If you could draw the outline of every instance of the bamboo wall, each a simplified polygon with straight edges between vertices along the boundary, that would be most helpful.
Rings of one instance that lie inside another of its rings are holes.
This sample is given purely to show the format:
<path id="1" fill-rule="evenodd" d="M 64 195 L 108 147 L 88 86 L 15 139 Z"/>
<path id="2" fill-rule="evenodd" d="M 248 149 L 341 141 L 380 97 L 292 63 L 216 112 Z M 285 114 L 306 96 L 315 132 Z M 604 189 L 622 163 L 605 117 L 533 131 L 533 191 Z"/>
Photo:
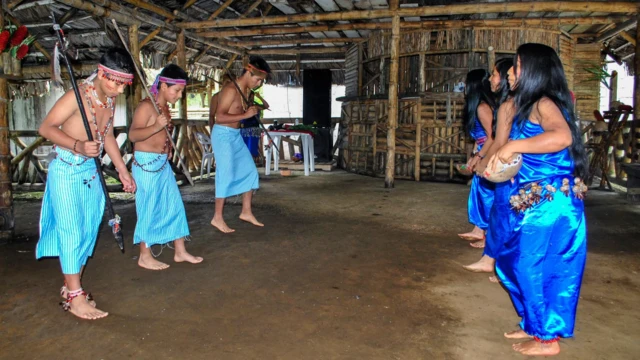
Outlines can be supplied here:
<path id="1" fill-rule="evenodd" d="M 592 68 L 601 68 L 603 63 L 600 44 L 575 44 L 574 69 L 574 93 L 576 97 L 576 114 L 583 120 L 594 120 L 593 111 L 599 109 L 600 95 L 600 82 L 594 74 L 586 70 Z"/>
<path id="2" fill-rule="evenodd" d="M 469 144 L 464 133 L 462 118 L 464 99 L 463 93 L 453 92 L 454 86 L 463 80 L 469 70 L 488 67 L 488 49 L 491 45 L 495 49 L 496 59 L 513 56 L 521 43 L 536 42 L 551 46 L 559 52 L 565 64 L 571 64 L 574 40 L 562 40 L 559 31 L 542 29 L 500 28 L 473 28 L 430 31 L 409 31 L 401 34 L 398 85 L 400 99 L 396 137 L 395 178 L 403 179 L 465 182 L 466 178 L 458 175 L 455 170 L 455 164 L 466 162 Z M 387 152 L 388 106 L 386 96 L 389 78 L 389 56 L 390 34 L 386 32 L 376 32 L 362 45 L 362 62 L 355 64 L 353 52 L 347 60 L 345 71 L 359 70 L 357 82 L 363 85 L 357 92 L 351 90 L 346 96 L 351 99 L 343 103 L 341 125 L 347 131 L 341 146 L 341 165 L 349 171 L 374 176 L 384 176 Z"/>

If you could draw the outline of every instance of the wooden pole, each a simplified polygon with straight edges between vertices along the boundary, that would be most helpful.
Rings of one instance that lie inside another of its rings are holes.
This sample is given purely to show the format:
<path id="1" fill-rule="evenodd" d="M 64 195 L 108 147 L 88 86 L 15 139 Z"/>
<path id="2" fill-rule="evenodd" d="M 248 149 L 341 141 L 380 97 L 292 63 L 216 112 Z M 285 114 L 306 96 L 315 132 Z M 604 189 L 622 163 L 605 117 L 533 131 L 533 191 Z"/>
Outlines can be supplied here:
<path id="1" fill-rule="evenodd" d="M 187 149 L 184 153 L 185 155 L 184 162 L 188 167 L 190 155 L 189 154 L 189 140 L 187 106 L 187 99 L 188 95 L 186 87 L 180 100 L 179 116 L 182 120 L 182 129 L 181 133 L 182 145 L 182 149 Z M 185 41 L 185 32 L 183 30 L 178 33 L 177 40 L 177 65 L 186 71 L 187 69 Z M 179 152 L 177 156 L 180 156 Z"/>
<path id="2" fill-rule="evenodd" d="M 231 5 L 235 0 L 226 0 L 223 4 L 210 15 L 208 19 L 209 21 L 215 18 L 221 14 L 227 7 Z"/>
<path id="3" fill-rule="evenodd" d="M 635 65 L 634 74 L 634 118 L 635 122 L 640 121 L 640 29 L 636 29 L 636 38 L 635 57 L 634 61 Z M 640 22 L 640 12 L 636 14 L 637 18 L 639 24 Z"/>
<path id="4" fill-rule="evenodd" d="M 302 44 L 306 45 L 310 44 L 341 43 L 358 43 L 368 40 L 364 38 L 294 38 L 288 37 L 283 39 L 264 39 L 240 41 L 233 41 L 217 40 L 222 44 L 229 46 L 239 47 L 265 46 L 266 45 L 291 45 Z"/>
<path id="5" fill-rule="evenodd" d="M 624 31 L 619 34 L 623 39 L 624 39 L 630 43 L 634 46 L 637 44 L 636 39 L 635 39 L 625 31 Z"/>
<path id="6" fill-rule="evenodd" d="M 488 59 L 487 63 L 488 69 L 487 69 L 490 75 L 492 73 L 495 65 L 495 60 L 496 56 L 495 54 L 495 50 L 493 46 L 489 46 L 488 49 Z"/>
<path id="7" fill-rule="evenodd" d="M 543 12 L 575 12 L 584 13 L 595 12 L 618 13 L 637 13 L 637 5 L 630 2 L 592 2 L 588 1 L 578 2 L 544 1 L 546 2 L 503 2 L 499 3 L 467 4 L 436 5 L 413 8 L 389 9 L 354 11 L 345 11 L 275 16 L 240 19 L 222 19 L 181 23 L 177 26 L 187 29 L 192 29 L 271 25 L 278 24 L 291 24 L 304 22 L 359 20 L 366 20 L 388 18 L 395 16 L 406 17 L 417 17 L 480 14 L 494 13 Z"/>
<path id="8" fill-rule="evenodd" d="M 637 26 L 637 19 L 631 19 L 620 24 L 614 28 L 606 31 L 597 37 L 593 42 L 600 42 L 608 39 Z"/>
<path id="9" fill-rule="evenodd" d="M 11 171 L 11 159 L 9 133 L 8 112 L 9 101 L 8 100 L 8 84 L 6 78 L 0 77 L 0 239 L 10 239 L 13 235 L 15 221 L 13 207 L 13 201 Z M 4 11 L 0 9 L 0 29 L 4 29 Z M 5 73 L 11 73 L 8 69 L 4 69 Z"/>
<path id="10" fill-rule="evenodd" d="M 610 84 L 609 103 L 609 108 L 612 109 L 613 107 L 613 102 L 617 101 L 618 97 L 617 95 L 618 83 L 618 74 L 615 70 L 612 72 Z"/>
<path id="11" fill-rule="evenodd" d="M 364 68 L 363 59 L 364 46 L 361 42 L 358 45 L 358 96 L 362 96 L 363 78 L 364 73 L 363 75 Z"/>
<path id="12" fill-rule="evenodd" d="M 139 46 L 141 48 L 143 47 L 159 34 L 163 29 L 162 27 L 159 27 L 157 28 L 146 36 L 140 43 Z"/>
<path id="13" fill-rule="evenodd" d="M 385 188 L 393 188 L 395 175 L 395 159 L 396 129 L 398 126 L 398 81 L 400 38 L 400 16 L 396 13 L 392 19 L 392 30 L 391 34 L 390 59 L 389 84 L 388 93 L 389 104 L 388 109 L 387 155 L 387 159 L 385 173 Z M 393 10 L 397 10 L 398 6 L 398 0 L 390 0 L 390 6 Z"/>
<path id="14" fill-rule="evenodd" d="M 128 29 L 129 41 L 129 46 L 132 56 L 134 60 L 140 68 L 142 68 L 140 62 L 140 55 L 139 32 L 138 34 L 139 28 L 137 25 L 130 25 Z M 141 101 L 142 95 L 141 80 L 136 77 L 133 84 L 132 88 L 134 89 L 133 94 L 133 103 L 135 107 Z"/>
<path id="15" fill-rule="evenodd" d="M 419 84 L 420 88 L 419 92 L 421 93 L 425 91 L 426 87 L 426 56 L 424 53 L 420 53 L 422 54 L 419 54 Z"/>

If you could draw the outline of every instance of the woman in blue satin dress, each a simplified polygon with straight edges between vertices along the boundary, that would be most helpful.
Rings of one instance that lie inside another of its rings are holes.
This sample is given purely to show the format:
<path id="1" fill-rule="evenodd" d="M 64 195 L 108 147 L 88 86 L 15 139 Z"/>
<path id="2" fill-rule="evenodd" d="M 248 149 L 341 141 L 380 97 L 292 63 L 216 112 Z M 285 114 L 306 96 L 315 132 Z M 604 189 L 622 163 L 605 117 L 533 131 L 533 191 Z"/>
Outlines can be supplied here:
<path id="1" fill-rule="evenodd" d="M 512 68 L 513 58 L 504 58 L 496 61 L 490 80 L 492 90 L 496 97 L 496 102 L 498 109 L 493 120 L 492 128 L 494 136 L 493 142 L 487 148 L 485 159 L 478 163 L 475 167 L 476 174 L 482 175 L 490 157 L 503 145 L 509 140 L 512 122 L 515 111 L 512 98 L 510 97 L 511 87 L 515 82 Z M 483 255 L 480 260 L 470 265 L 463 266 L 466 270 L 474 272 L 494 272 L 496 252 L 501 248 L 504 237 L 509 235 L 512 230 L 508 221 L 504 221 L 510 213 L 509 196 L 511 182 L 494 184 L 494 199 L 489 218 Z M 490 281 L 497 282 L 496 277 L 490 277 Z"/>
<path id="2" fill-rule="evenodd" d="M 581 180 L 587 174 L 587 163 L 584 149 L 576 123 L 571 97 L 560 60 L 554 50 L 546 45 L 529 43 L 519 46 L 516 57 L 516 80 L 514 101 L 517 111 L 513 126 L 518 135 L 496 152 L 488 166 L 494 166 L 497 159 L 505 163 L 517 153 L 523 154 L 523 165 L 516 178 L 517 186 L 512 193 L 511 202 L 515 216 L 514 232 L 505 242 L 496 259 L 496 273 L 508 291 L 518 315 L 522 318 L 519 330 L 504 335 L 509 338 L 518 338 L 527 340 L 513 345 L 513 349 L 525 355 L 549 356 L 560 353 L 559 338 L 573 337 L 577 307 L 586 258 L 586 228 L 583 199 L 587 188 Z"/>
<path id="3" fill-rule="evenodd" d="M 495 108 L 495 98 L 492 93 L 487 71 L 483 69 L 471 70 L 467 75 L 465 85 L 465 106 L 463 111 L 465 118 L 465 127 L 468 134 L 475 140 L 476 148 L 473 156 L 468 162 L 467 166 L 472 170 L 478 161 L 482 159 L 486 152 L 485 148 L 489 147 L 492 141 L 492 130 L 493 112 Z M 473 231 L 457 235 L 465 240 L 479 242 L 470 244 L 475 247 L 484 247 L 484 236 L 488 226 L 488 219 L 490 210 L 493 203 L 493 184 L 478 176 L 474 176 L 472 182 L 468 200 L 468 218 L 470 223 L 474 225 Z"/>

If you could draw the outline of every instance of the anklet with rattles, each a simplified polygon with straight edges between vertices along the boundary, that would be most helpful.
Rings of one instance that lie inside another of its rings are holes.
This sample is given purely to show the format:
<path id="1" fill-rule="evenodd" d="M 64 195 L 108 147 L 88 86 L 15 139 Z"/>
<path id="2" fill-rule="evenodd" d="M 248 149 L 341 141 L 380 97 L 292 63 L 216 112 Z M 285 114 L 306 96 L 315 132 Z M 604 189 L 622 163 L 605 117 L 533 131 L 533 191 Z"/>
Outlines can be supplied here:
<path id="1" fill-rule="evenodd" d="M 547 340 L 541 339 L 537 337 L 534 336 L 534 340 L 542 344 L 551 344 L 557 342 L 559 342 L 560 338 L 558 337 L 557 337 L 553 339 Z"/>
<path id="2" fill-rule="evenodd" d="M 91 301 L 91 294 L 87 294 L 81 287 L 80 289 L 71 291 L 68 291 L 68 294 L 67 299 L 61 302 L 60 305 L 62 305 L 63 310 L 68 311 L 71 307 L 71 303 L 76 297 L 80 296 L 84 296 L 87 301 Z"/>

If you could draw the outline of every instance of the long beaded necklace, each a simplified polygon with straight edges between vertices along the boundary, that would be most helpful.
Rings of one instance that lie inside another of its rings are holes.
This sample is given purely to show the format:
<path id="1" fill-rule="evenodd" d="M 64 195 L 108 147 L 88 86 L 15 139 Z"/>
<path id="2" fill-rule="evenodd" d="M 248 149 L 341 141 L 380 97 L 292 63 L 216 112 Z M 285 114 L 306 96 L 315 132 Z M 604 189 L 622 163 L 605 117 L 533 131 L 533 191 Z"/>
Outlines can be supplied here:
<path id="1" fill-rule="evenodd" d="M 88 89 L 89 86 L 93 87 L 95 95 L 95 89 L 91 81 L 85 81 L 86 88 L 85 90 L 87 103 L 89 107 L 89 111 L 92 116 L 92 121 L 95 128 L 95 136 L 94 140 L 100 142 L 99 154 L 102 155 L 104 148 L 104 142 L 107 134 L 110 130 L 113 123 L 115 111 L 115 104 L 111 98 L 108 98 L 107 103 L 110 107 L 111 113 L 109 119 L 105 125 L 102 132 L 99 131 L 95 107 L 91 99 L 91 95 Z M 70 166 L 79 166 L 85 163 L 90 158 L 84 157 L 82 162 L 75 164 L 65 160 L 60 157 L 55 156 L 64 163 Z M 83 179 L 83 184 L 87 185 L 90 189 L 91 185 L 91 182 L 96 178 L 98 173 L 102 169 L 97 169 L 90 179 Z M 101 157 L 99 162 L 102 164 L 104 159 Z"/>
<path id="2" fill-rule="evenodd" d="M 171 151 L 169 135 L 166 135 L 165 143 L 161 152 L 156 158 L 144 164 L 140 164 L 136 159 L 134 154 L 133 164 L 139 167 L 144 171 L 150 173 L 156 173 L 160 172 L 167 166 Z M 175 126 L 170 122 L 171 119 L 169 110 L 168 105 L 162 106 L 156 100 L 156 104 L 161 113 L 167 116 L 168 114 L 169 122 L 167 128 L 170 134 Z M 148 167 L 155 163 L 159 161 L 166 152 L 166 156 L 167 155 L 163 164 L 159 169 L 153 170 L 145 169 L 145 167 Z M 144 101 L 151 101 L 148 97 Z"/>

